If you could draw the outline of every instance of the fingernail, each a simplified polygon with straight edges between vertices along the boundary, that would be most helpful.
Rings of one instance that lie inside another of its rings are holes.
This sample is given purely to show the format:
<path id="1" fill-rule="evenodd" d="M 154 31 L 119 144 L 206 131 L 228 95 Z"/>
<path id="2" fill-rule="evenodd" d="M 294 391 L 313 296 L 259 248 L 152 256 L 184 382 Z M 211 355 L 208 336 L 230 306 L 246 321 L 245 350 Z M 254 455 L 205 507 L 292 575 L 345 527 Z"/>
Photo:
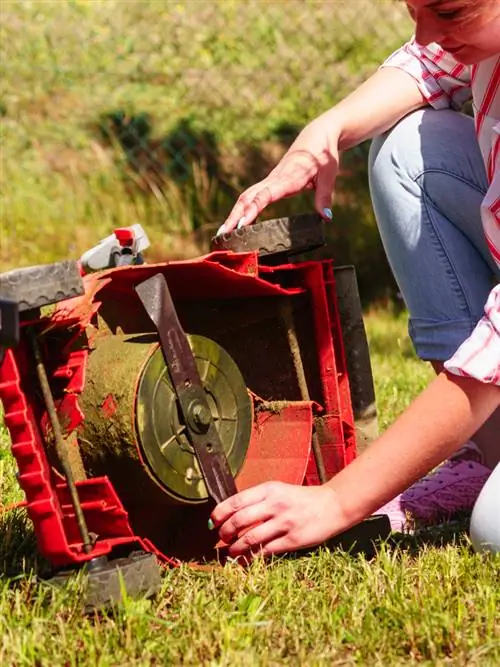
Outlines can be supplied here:
<path id="1" fill-rule="evenodd" d="M 239 229 L 246 225 L 247 220 L 245 216 L 242 216 L 239 220 L 237 225 L 237 229 Z"/>
<path id="2" fill-rule="evenodd" d="M 225 224 L 224 224 L 220 226 L 216 233 L 216 236 L 219 236 L 225 233 Z"/>
<path id="3" fill-rule="evenodd" d="M 215 526 L 211 518 L 209 518 L 208 523 L 208 529 L 210 530 L 214 530 Z"/>
<path id="4" fill-rule="evenodd" d="M 328 220 L 332 220 L 333 215 L 332 214 L 332 210 L 329 208 L 324 208 L 323 210 L 323 214 Z"/>

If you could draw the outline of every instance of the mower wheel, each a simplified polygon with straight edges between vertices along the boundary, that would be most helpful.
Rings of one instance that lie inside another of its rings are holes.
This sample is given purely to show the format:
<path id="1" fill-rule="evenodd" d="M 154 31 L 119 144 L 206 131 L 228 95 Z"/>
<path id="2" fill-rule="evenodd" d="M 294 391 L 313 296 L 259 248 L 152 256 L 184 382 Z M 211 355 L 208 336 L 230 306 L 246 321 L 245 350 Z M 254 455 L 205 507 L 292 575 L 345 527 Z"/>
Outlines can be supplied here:
<path id="1" fill-rule="evenodd" d="M 84 294 L 84 287 L 77 261 L 64 261 L 58 263 L 33 266 L 14 270 L 0 274 L 0 296 L 17 302 L 19 312 L 30 310 L 55 303 Z"/>
<path id="2" fill-rule="evenodd" d="M 149 598 L 161 588 L 161 576 L 156 557 L 150 553 L 139 551 L 131 553 L 127 558 L 110 560 L 103 565 L 93 569 L 89 569 L 87 573 L 88 581 L 85 597 L 85 611 L 88 612 L 121 602 L 125 592 L 128 597 L 135 598 L 142 597 Z"/>
<path id="3" fill-rule="evenodd" d="M 334 268 L 334 272 L 338 307 L 350 386 L 351 398 L 355 422 L 357 449 L 358 453 L 364 450 L 378 435 L 378 424 L 373 376 L 370 358 L 370 353 L 365 329 L 356 273 L 354 266 L 340 266 Z"/>
<path id="4" fill-rule="evenodd" d="M 133 598 L 148 598 L 155 594 L 161 587 L 161 577 L 159 565 L 154 554 L 141 551 L 136 551 L 125 557 L 110 559 L 103 557 L 85 564 L 82 569 L 83 581 L 82 600 L 84 613 L 89 613 L 107 608 L 123 601 L 124 595 Z M 63 586 L 77 574 L 80 570 L 69 570 L 60 572 L 46 582 L 57 587 Z"/>
<path id="5" fill-rule="evenodd" d="M 282 255 L 286 256 L 300 254 L 325 245 L 324 222 L 318 214 L 304 214 L 261 221 L 216 237 L 212 241 L 212 250 L 229 250 L 237 253 L 258 251 L 260 257 Z"/>

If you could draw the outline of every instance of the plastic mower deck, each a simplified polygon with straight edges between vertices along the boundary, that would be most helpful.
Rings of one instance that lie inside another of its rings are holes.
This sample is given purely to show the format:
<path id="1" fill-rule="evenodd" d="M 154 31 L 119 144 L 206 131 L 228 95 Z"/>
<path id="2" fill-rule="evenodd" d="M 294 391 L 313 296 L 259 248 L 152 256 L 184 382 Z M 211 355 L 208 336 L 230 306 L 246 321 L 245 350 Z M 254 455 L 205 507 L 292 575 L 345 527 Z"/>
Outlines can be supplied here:
<path id="1" fill-rule="evenodd" d="M 354 274 L 350 268 L 335 269 L 332 261 L 296 257 L 323 242 L 321 222 L 314 216 L 270 221 L 215 241 L 215 252 L 193 260 L 144 264 L 137 242 L 138 227 L 118 231 L 71 266 L 54 265 L 42 299 L 34 287 L 44 285 L 43 266 L 0 275 L 0 296 L 11 325 L 0 330 L 5 348 L 0 365 L 0 394 L 23 489 L 40 551 L 56 568 L 87 564 L 98 569 L 110 559 L 127 557 L 138 563 L 137 552 L 147 552 L 168 563 L 212 560 L 224 554 L 206 523 L 213 504 L 234 492 L 271 479 L 313 486 L 329 479 L 356 457 L 356 446 L 374 430 L 373 388 Z M 25 280 L 30 271 L 39 271 L 39 280 Z"/>

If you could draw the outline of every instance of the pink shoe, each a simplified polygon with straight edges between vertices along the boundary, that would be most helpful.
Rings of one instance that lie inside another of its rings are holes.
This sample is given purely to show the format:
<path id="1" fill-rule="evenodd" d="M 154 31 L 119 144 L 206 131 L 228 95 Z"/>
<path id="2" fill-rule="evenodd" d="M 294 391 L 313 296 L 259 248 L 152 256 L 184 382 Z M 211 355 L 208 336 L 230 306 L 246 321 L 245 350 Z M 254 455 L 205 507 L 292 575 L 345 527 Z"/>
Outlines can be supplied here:
<path id="1" fill-rule="evenodd" d="M 482 454 L 474 443 L 468 442 L 456 454 L 398 496 L 379 509 L 375 514 L 388 514 L 392 529 L 397 532 L 408 532 L 417 527 L 422 527 L 447 520 L 454 514 L 461 511 L 471 511 L 480 492 L 492 471 L 482 464 Z"/>

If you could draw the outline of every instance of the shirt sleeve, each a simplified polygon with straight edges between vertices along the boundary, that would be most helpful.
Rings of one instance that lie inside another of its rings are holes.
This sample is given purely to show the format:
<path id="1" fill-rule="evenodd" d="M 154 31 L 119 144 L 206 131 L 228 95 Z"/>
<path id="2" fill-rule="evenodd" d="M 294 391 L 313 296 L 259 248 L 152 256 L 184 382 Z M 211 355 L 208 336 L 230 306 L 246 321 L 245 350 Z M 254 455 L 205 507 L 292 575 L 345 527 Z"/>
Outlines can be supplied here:
<path id="1" fill-rule="evenodd" d="M 459 348 L 452 358 L 444 364 L 446 370 L 456 375 L 473 378 L 481 382 L 494 384 L 500 387 L 500 283 L 491 292 L 487 301 L 483 318 L 479 321 L 471 335 Z"/>
<path id="2" fill-rule="evenodd" d="M 410 74 L 416 81 L 420 91 L 428 103 L 436 109 L 451 108 L 459 109 L 472 97 L 471 88 L 471 72 L 470 67 L 460 63 L 450 54 L 434 43 L 426 46 L 419 45 L 414 38 L 395 52 L 383 63 L 382 67 L 395 67 L 403 70 Z"/>

